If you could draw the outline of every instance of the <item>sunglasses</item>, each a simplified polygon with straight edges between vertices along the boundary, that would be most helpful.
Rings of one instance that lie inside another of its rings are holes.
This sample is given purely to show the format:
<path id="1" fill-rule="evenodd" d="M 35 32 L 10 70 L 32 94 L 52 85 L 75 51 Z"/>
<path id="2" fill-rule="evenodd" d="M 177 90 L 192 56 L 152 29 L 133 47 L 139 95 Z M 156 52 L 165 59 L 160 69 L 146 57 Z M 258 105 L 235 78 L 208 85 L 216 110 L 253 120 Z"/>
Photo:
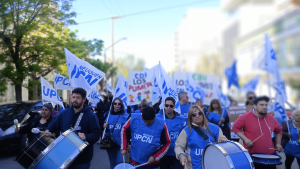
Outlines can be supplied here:
<path id="1" fill-rule="evenodd" d="M 168 109 L 169 105 L 171 109 L 172 107 L 173 109 L 174 105 L 165 104 L 165 108 L 166 106 Z"/>
<path id="2" fill-rule="evenodd" d="M 121 105 L 121 103 L 114 103 L 114 105 Z"/>
<path id="3" fill-rule="evenodd" d="M 196 113 L 192 113 L 192 117 L 196 117 L 198 114 L 200 116 L 204 114 L 201 112 L 194 112 Z"/>
<path id="4" fill-rule="evenodd" d="M 254 97 L 248 97 L 249 101 L 250 100 L 254 99 Z"/>

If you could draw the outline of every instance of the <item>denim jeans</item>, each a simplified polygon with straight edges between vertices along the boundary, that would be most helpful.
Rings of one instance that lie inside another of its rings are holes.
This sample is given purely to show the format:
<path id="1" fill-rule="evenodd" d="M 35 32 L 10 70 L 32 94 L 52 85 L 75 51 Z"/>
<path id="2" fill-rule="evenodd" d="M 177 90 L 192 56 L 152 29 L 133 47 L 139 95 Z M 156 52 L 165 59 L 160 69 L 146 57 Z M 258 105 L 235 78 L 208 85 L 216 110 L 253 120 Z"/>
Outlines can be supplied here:
<path id="1" fill-rule="evenodd" d="M 114 169 L 114 167 L 118 164 L 123 162 L 123 158 L 120 151 L 120 146 L 116 146 L 116 148 L 110 149 L 106 149 L 107 152 L 109 157 L 110 163 L 110 168 L 113 169 Z"/>

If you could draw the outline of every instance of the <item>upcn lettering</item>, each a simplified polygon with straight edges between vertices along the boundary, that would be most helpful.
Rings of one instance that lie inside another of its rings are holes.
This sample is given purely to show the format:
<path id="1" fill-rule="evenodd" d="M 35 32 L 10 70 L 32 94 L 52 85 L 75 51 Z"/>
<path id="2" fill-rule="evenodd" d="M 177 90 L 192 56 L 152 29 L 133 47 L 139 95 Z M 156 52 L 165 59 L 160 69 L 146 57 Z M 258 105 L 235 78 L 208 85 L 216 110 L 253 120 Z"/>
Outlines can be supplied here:
<path id="1" fill-rule="evenodd" d="M 91 86 L 97 82 L 98 80 L 102 78 L 102 76 L 83 66 L 80 66 L 78 69 L 76 64 L 75 66 L 74 64 L 74 67 L 71 73 L 71 78 L 69 79 L 76 78 L 77 78 L 81 75 L 85 78 L 90 86 Z M 94 79 L 92 78 L 95 77 Z M 75 77 L 73 76 L 75 75 Z"/>
<path id="2" fill-rule="evenodd" d="M 152 142 L 153 138 L 153 136 L 146 135 L 142 135 L 134 133 L 134 139 L 136 140 L 140 140 L 141 142 L 150 143 Z"/>

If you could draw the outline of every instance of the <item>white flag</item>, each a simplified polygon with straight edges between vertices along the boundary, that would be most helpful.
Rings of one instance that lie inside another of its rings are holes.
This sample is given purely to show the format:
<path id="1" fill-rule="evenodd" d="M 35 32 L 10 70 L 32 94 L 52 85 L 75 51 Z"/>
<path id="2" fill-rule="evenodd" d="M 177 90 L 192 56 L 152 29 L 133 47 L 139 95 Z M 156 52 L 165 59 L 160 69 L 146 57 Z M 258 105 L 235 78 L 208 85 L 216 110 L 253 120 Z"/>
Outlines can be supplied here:
<path id="1" fill-rule="evenodd" d="M 222 107 L 226 108 L 230 106 L 230 102 L 227 97 L 228 96 L 224 95 L 216 84 L 214 84 L 214 87 L 218 96 L 218 100 L 220 101 Z"/>
<path id="2" fill-rule="evenodd" d="M 54 72 L 53 73 L 54 87 L 57 92 L 58 89 L 63 90 L 71 90 L 71 91 L 73 90 L 71 86 L 70 87 L 69 79 L 61 75 Z"/>
<path id="3" fill-rule="evenodd" d="M 90 94 L 89 94 L 87 98 L 89 101 L 90 102 L 92 103 L 92 106 L 96 106 L 98 102 L 101 102 L 99 101 L 104 99 L 101 97 L 101 96 L 98 92 L 96 88 L 94 88 Z"/>
<path id="4" fill-rule="evenodd" d="M 176 85 L 172 83 L 172 79 L 170 77 L 163 68 L 159 62 L 159 66 L 160 76 L 159 85 L 162 96 L 162 104 L 160 106 L 161 109 L 163 109 L 163 105 L 166 98 L 170 96 L 174 98 L 176 102 L 175 105 L 176 108 L 175 109 L 176 112 L 181 113 L 179 101 L 178 96 L 177 89 Z"/>
<path id="5" fill-rule="evenodd" d="M 201 99 L 203 103 L 204 101 L 204 99 L 206 95 L 206 93 L 200 86 L 192 77 L 192 74 L 188 73 L 186 73 L 187 80 L 186 81 L 186 87 L 189 98 L 189 101 L 192 102 L 196 102 L 197 99 Z"/>
<path id="6" fill-rule="evenodd" d="M 114 92 L 114 90 L 112 86 L 107 82 L 106 84 L 107 86 L 108 91 L 112 92 L 113 94 Z"/>
<path id="7" fill-rule="evenodd" d="M 118 75 L 118 81 L 116 86 L 115 95 L 114 93 L 114 98 L 118 97 L 122 99 L 124 106 L 125 109 L 127 109 L 127 93 L 128 83 L 126 78 L 119 74 Z"/>
<path id="8" fill-rule="evenodd" d="M 40 77 L 41 83 L 42 96 L 42 100 L 43 100 L 55 103 L 55 104 L 59 104 L 60 105 L 64 108 L 64 106 L 59 96 L 52 86 L 48 83 L 49 82 L 44 79 L 45 78 Z"/>
<path id="9" fill-rule="evenodd" d="M 84 88 L 86 90 L 87 94 L 90 94 L 93 89 L 95 88 L 98 83 L 105 75 L 105 73 L 104 73 L 93 66 L 87 62 L 80 59 L 73 54 L 65 48 L 65 52 L 68 70 L 70 83 L 71 83 L 71 87 L 75 88 L 78 87 Z"/>

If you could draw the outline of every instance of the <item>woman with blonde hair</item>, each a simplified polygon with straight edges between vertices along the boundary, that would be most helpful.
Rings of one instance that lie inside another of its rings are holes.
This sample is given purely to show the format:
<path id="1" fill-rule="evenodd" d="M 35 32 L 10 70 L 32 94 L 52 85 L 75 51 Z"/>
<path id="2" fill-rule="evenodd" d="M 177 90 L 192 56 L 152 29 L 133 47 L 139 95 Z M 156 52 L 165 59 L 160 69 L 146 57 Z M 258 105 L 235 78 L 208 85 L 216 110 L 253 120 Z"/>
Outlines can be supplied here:
<path id="1" fill-rule="evenodd" d="M 190 107 L 188 114 L 188 124 L 181 132 L 177 139 L 175 144 L 175 148 L 176 158 L 182 163 L 187 163 L 188 169 L 202 169 L 202 165 L 201 161 L 202 155 L 202 150 L 206 147 L 208 143 L 213 142 L 224 142 L 228 140 L 223 134 L 220 128 L 216 125 L 208 122 L 201 108 L 196 105 Z M 199 130 L 210 138 L 206 140 L 199 135 L 198 132 Z M 185 154 L 186 149 L 189 153 Z"/>

